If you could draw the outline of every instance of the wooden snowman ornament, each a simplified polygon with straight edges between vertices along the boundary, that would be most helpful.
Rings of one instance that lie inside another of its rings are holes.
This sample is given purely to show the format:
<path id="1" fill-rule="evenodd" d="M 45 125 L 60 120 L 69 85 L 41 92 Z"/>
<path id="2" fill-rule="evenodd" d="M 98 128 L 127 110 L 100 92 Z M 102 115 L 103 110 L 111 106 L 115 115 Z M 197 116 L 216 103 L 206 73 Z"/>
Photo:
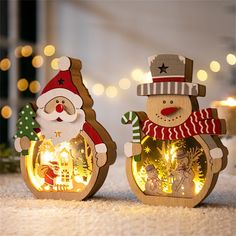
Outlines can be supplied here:
<path id="1" fill-rule="evenodd" d="M 226 132 L 225 127 L 225 121 L 218 118 L 216 109 L 209 108 L 200 110 L 198 104 L 196 96 L 205 96 L 205 86 L 192 83 L 192 77 L 193 61 L 182 56 L 163 54 L 154 56 L 149 58 L 149 63 L 153 81 L 152 83 L 140 84 L 137 88 L 137 94 L 140 96 L 148 96 L 146 108 L 146 112 L 128 112 L 123 115 L 122 120 L 123 124 L 131 123 L 133 132 L 133 141 L 125 144 L 124 150 L 127 157 L 126 168 L 127 177 L 132 190 L 141 201 L 148 204 L 158 205 L 194 207 L 210 194 L 216 183 L 219 172 L 225 168 L 227 161 L 227 150 L 222 144 L 218 136 Z"/>
<path id="2" fill-rule="evenodd" d="M 82 200 L 95 194 L 102 185 L 107 175 L 110 165 L 114 163 L 116 156 L 116 145 L 112 140 L 110 136 L 103 126 L 97 121 L 95 111 L 92 109 L 93 101 L 86 88 L 83 83 L 81 72 L 81 61 L 79 60 L 66 57 L 59 58 L 59 72 L 45 87 L 36 101 L 36 104 L 28 104 L 20 111 L 20 118 L 17 123 L 17 132 L 15 136 L 15 149 L 22 154 L 21 159 L 21 169 L 24 180 L 28 187 L 36 197 L 41 198 L 61 199 L 72 200 Z"/>

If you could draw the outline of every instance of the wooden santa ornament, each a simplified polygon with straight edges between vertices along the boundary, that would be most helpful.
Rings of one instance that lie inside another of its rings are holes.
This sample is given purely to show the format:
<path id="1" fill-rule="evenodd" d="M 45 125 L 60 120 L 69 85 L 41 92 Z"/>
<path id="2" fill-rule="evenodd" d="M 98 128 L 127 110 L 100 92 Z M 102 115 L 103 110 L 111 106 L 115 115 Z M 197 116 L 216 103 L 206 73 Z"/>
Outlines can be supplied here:
<path id="1" fill-rule="evenodd" d="M 225 121 L 218 118 L 216 109 L 209 108 L 200 110 L 198 104 L 196 96 L 205 96 L 205 86 L 192 83 L 192 77 L 193 61 L 182 56 L 162 54 L 154 56 L 149 58 L 150 71 L 151 71 L 153 82 L 138 85 L 137 92 L 138 96 L 148 96 L 147 101 L 146 112 L 128 112 L 123 115 L 122 120 L 123 124 L 132 123 L 133 137 L 133 141 L 125 144 L 124 148 L 125 154 L 128 158 L 126 164 L 126 171 L 131 188 L 136 195 L 142 202 L 155 205 L 178 206 L 194 207 L 210 194 L 216 183 L 219 172 L 225 168 L 227 161 L 227 150 L 222 144 L 218 136 L 226 132 L 225 127 Z"/>
<path id="2" fill-rule="evenodd" d="M 83 83 L 81 72 L 81 60 L 64 57 L 59 59 L 59 72 L 45 87 L 35 104 L 28 104 L 20 111 L 20 118 L 17 123 L 17 132 L 15 136 L 15 149 L 22 154 L 21 159 L 21 169 L 24 180 L 28 187 L 36 197 L 41 198 L 63 199 L 70 200 L 82 200 L 95 194 L 102 185 L 108 173 L 109 165 L 114 163 L 116 156 L 116 145 L 112 140 L 110 136 L 103 126 L 97 121 L 95 111 L 92 109 L 93 101 L 86 88 Z"/>

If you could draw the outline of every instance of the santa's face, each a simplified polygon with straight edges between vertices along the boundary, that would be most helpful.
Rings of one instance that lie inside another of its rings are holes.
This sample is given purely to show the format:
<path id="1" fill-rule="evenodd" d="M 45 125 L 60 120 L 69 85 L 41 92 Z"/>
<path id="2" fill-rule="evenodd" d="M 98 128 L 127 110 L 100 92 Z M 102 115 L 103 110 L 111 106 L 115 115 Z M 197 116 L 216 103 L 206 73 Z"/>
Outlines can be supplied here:
<path id="1" fill-rule="evenodd" d="M 83 110 L 75 107 L 72 102 L 68 99 L 62 96 L 57 96 L 49 101 L 44 107 L 38 108 L 37 113 L 36 121 L 40 124 L 41 133 L 45 136 L 46 139 L 51 139 L 54 144 L 55 145 L 62 142 L 66 141 L 67 143 L 71 139 L 77 136 L 82 129 L 85 122 L 85 115 Z"/>
<path id="2" fill-rule="evenodd" d="M 175 95 L 156 95 L 154 96 L 149 96 L 147 102 L 147 114 L 149 119 L 156 124 L 161 126 L 168 127 L 173 127 L 181 124 L 188 119 L 188 118 L 192 112 L 192 106 L 191 101 L 189 96 Z"/>
<path id="3" fill-rule="evenodd" d="M 149 178 L 158 178 L 158 175 L 156 170 L 154 169 L 150 171 L 147 173 L 147 174 Z"/>
<path id="4" fill-rule="evenodd" d="M 47 103 L 44 108 L 44 112 L 49 115 L 46 115 L 48 119 L 52 120 L 56 120 L 60 122 L 62 121 L 73 122 L 77 117 L 76 109 L 70 100 L 62 96 L 59 96 L 54 98 Z"/>

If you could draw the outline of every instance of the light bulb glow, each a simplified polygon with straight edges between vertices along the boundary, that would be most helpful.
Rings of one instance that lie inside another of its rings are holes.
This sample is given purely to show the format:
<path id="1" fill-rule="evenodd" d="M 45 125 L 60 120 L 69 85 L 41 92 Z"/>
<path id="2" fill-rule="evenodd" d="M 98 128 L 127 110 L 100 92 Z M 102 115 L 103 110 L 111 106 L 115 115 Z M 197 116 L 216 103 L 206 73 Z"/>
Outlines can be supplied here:
<path id="1" fill-rule="evenodd" d="M 229 65 L 235 65 L 236 63 L 236 56 L 233 54 L 229 54 L 226 56 L 226 60 Z"/>
<path id="2" fill-rule="evenodd" d="M 11 107 L 10 107 L 6 105 L 7 106 L 2 107 L 1 112 L 2 117 L 6 119 L 9 119 L 10 118 L 12 114 L 12 110 Z"/>
<path id="3" fill-rule="evenodd" d="M 130 80 L 127 78 L 124 78 L 120 79 L 119 83 L 119 87 L 122 89 L 126 90 L 130 88 L 131 84 Z"/>
<path id="4" fill-rule="evenodd" d="M 58 58 L 54 58 L 51 62 L 51 68 L 55 70 L 58 70 L 59 69 L 58 65 L 58 61 L 59 59 Z"/>
<path id="5" fill-rule="evenodd" d="M 40 68 L 43 64 L 44 61 L 42 56 L 38 55 L 34 57 L 33 56 L 32 63 L 33 67 L 38 68 Z"/>
<path id="6" fill-rule="evenodd" d="M 23 46 L 21 49 L 21 55 L 24 57 L 30 57 L 28 56 L 32 55 L 33 50 L 31 46 L 29 45 L 25 45 L 27 46 Z"/>
<path id="7" fill-rule="evenodd" d="M 118 93 L 117 88 L 114 86 L 109 86 L 108 88 L 107 86 L 106 93 L 107 97 L 112 98 L 116 97 Z"/>
<path id="8" fill-rule="evenodd" d="M 17 85 L 17 87 L 19 91 L 23 91 L 27 90 L 28 86 L 29 85 L 27 80 L 25 78 L 21 78 L 23 79 L 18 80 Z"/>
<path id="9" fill-rule="evenodd" d="M 204 70 L 200 70 L 197 72 L 197 76 L 200 81 L 206 81 L 208 77 L 208 75 L 206 71 Z"/>
<path id="10" fill-rule="evenodd" d="M 144 76 L 144 73 L 141 69 L 138 68 L 134 69 L 131 73 L 131 77 L 132 75 L 133 80 L 138 81 L 142 80 Z"/>
<path id="11" fill-rule="evenodd" d="M 5 58 L 1 60 L 0 65 L 0 69 L 3 71 L 7 71 L 11 66 L 11 61 L 7 58 Z"/>
<path id="12" fill-rule="evenodd" d="M 221 67 L 219 62 L 217 61 L 212 61 L 210 64 L 210 69 L 214 72 L 219 72 Z"/>
<path id="13" fill-rule="evenodd" d="M 39 92 L 41 87 L 39 82 L 35 80 L 31 82 L 29 88 L 29 90 L 33 93 L 38 93 Z"/>
<path id="14" fill-rule="evenodd" d="M 46 45 L 44 48 L 44 54 L 47 56 L 51 56 L 55 54 L 55 47 L 52 45 Z"/>
<path id="15" fill-rule="evenodd" d="M 103 94 L 105 89 L 103 85 L 98 83 L 99 84 L 95 84 L 92 88 L 93 93 L 97 96 L 99 96 Z"/>

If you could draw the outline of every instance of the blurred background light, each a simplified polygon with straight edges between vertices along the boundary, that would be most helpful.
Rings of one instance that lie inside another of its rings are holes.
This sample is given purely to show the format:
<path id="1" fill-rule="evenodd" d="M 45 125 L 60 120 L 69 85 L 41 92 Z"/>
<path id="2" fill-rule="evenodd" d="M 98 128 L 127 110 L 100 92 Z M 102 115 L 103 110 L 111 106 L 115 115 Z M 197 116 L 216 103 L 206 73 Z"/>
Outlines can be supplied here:
<path id="1" fill-rule="evenodd" d="M 197 73 L 197 78 L 201 81 L 206 81 L 208 77 L 208 75 L 206 71 L 204 70 L 199 70 Z"/>
<path id="2" fill-rule="evenodd" d="M 219 72 L 221 67 L 219 62 L 217 61 L 212 61 L 210 64 L 210 69 L 214 72 Z"/>
<path id="3" fill-rule="evenodd" d="M 10 118 L 12 114 L 12 110 L 11 107 L 10 107 L 6 105 L 3 107 L 2 106 L 1 113 L 1 114 L 3 118 L 8 119 Z"/>
<path id="4" fill-rule="evenodd" d="M 119 87 L 122 89 L 126 90 L 130 88 L 131 84 L 131 81 L 127 78 L 124 78 L 120 79 L 119 83 Z"/>
<path id="5" fill-rule="evenodd" d="M 22 48 L 22 46 L 17 46 L 14 51 L 15 56 L 18 58 L 22 56 L 21 52 Z"/>
<path id="6" fill-rule="evenodd" d="M 116 87 L 114 86 L 108 86 L 106 89 L 106 93 L 107 97 L 112 98 L 116 97 L 118 93 L 118 91 Z"/>
<path id="7" fill-rule="evenodd" d="M 1 60 L 0 65 L 0 69 L 3 71 L 7 71 L 11 66 L 11 61 L 7 58 L 5 58 Z"/>
<path id="8" fill-rule="evenodd" d="M 38 55 L 33 57 L 32 62 L 33 67 L 38 68 L 40 68 L 43 64 L 44 60 L 42 56 Z"/>
<path id="9" fill-rule="evenodd" d="M 24 78 L 20 78 L 22 79 L 18 80 L 17 85 L 17 87 L 19 91 L 23 91 L 27 90 L 29 84 L 27 80 Z"/>
<path id="10" fill-rule="evenodd" d="M 131 77 L 132 75 L 133 80 L 138 81 L 142 80 L 144 76 L 144 73 L 141 69 L 138 68 L 134 69 L 131 73 Z"/>
<path id="11" fill-rule="evenodd" d="M 31 46 L 29 45 L 25 45 L 27 46 L 23 46 L 21 49 L 21 55 L 24 57 L 28 57 L 32 55 L 33 50 Z"/>
<path id="12" fill-rule="evenodd" d="M 236 63 L 236 56 L 232 54 L 228 54 L 226 57 L 226 60 L 229 65 L 235 65 Z"/>
<path id="13" fill-rule="evenodd" d="M 99 83 L 98 83 L 94 85 L 93 85 L 92 89 L 93 93 L 97 96 L 99 96 L 103 94 L 105 89 L 103 85 Z"/>
<path id="14" fill-rule="evenodd" d="M 39 82 L 35 80 L 31 82 L 29 86 L 29 88 L 30 92 L 34 93 L 38 93 L 40 91 L 41 87 Z"/>
<path id="15" fill-rule="evenodd" d="M 51 68 L 55 70 L 58 70 L 59 69 L 58 64 L 58 58 L 54 58 L 51 62 Z"/>
<path id="16" fill-rule="evenodd" d="M 55 54 L 55 47 L 52 45 L 46 45 L 44 48 L 44 54 L 47 56 L 51 56 Z"/>

